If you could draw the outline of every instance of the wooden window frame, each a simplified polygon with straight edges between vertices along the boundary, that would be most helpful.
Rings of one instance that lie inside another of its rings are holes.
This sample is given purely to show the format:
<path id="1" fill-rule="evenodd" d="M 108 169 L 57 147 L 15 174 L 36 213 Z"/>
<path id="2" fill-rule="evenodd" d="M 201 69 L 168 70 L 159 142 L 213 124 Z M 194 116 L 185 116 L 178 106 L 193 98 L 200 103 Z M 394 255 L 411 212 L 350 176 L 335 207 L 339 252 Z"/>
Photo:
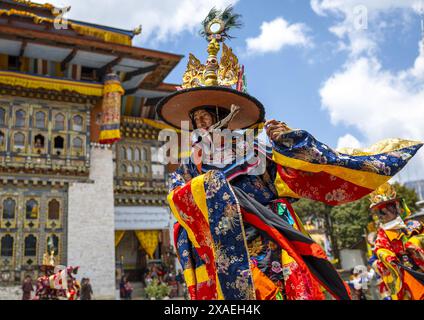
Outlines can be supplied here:
<path id="1" fill-rule="evenodd" d="M 36 109 L 35 111 L 34 109 L 34 114 L 33 119 L 34 123 L 33 124 L 33 128 L 35 128 L 39 130 L 47 130 L 48 128 L 47 121 L 48 123 L 48 117 L 47 113 L 38 109 Z M 43 114 L 44 116 L 44 120 L 43 127 L 38 127 L 37 124 L 37 114 Z"/>
<path id="2" fill-rule="evenodd" d="M 17 222 L 17 217 L 19 213 L 18 209 L 19 207 L 18 203 L 18 199 L 12 195 L 8 194 L 6 194 L 0 198 L 0 227 L 6 229 L 11 229 L 16 228 Z M 4 202 L 9 199 L 12 199 L 15 203 L 15 207 L 14 218 L 12 219 L 3 219 Z M 6 225 L 8 221 L 11 224 L 8 228 Z"/>
<path id="3" fill-rule="evenodd" d="M 0 151 L 6 151 L 7 149 L 7 130 L 4 129 L 0 127 L 0 136 L 2 133 L 3 137 L 3 142 L 4 143 L 0 144 Z"/>
<path id="4" fill-rule="evenodd" d="M 86 155 L 85 137 L 83 136 L 73 135 L 75 136 L 71 136 L 71 147 L 70 145 L 71 151 L 71 155 L 77 157 L 85 157 Z M 81 141 L 81 147 L 80 151 L 77 151 L 74 146 L 74 140 L 76 139 L 80 139 Z M 80 153 L 78 156 L 78 152 L 80 152 Z"/>
<path id="5" fill-rule="evenodd" d="M 60 259 L 62 252 L 61 248 L 62 244 L 62 238 L 60 233 L 54 232 L 48 232 L 50 233 L 46 233 L 45 244 L 45 250 L 47 253 L 48 247 L 48 243 L 49 237 L 54 235 L 55 236 L 58 238 L 58 244 L 57 251 L 59 252 L 55 252 L 54 256 L 55 258 L 55 264 L 58 265 L 60 264 Z M 48 254 L 49 254 L 50 257 L 50 251 Z"/>
<path id="6" fill-rule="evenodd" d="M 39 235 L 36 234 L 32 232 L 28 232 L 24 234 L 22 245 L 23 245 L 22 258 L 24 259 L 23 264 L 26 264 L 26 260 L 29 258 L 38 258 L 39 248 L 38 248 L 40 244 L 39 243 Z M 29 236 L 33 236 L 36 240 L 35 253 L 35 255 L 26 255 L 26 240 Z M 35 261 L 36 263 L 34 264 L 38 264 L 36 261 L 39 259 L 36 259 Z"/>
<path id="7" fill-rule="evenodd" d="M 24 213 L 23 211 L 24 217 L 24 227 L 27 229 L 33 230 L 34 229 L 38 229 L 40 225 L 41 205 L 41 200 L 39 197 L 33 196 L 29 196 L 24 198 Z M 38 210 L 37 219 L 27 219 L 27 203 L 32 200 L 34 200 L 38 205 Z M 31 228 L 29 225 L 32 221 L 33 226 Z"/>
<path id="8" fill-rule="evenodd" d="M 79 114 L 74 114 L 73 116 L 72 114 L 71 123 L 72 131 L 77 132 L 85 132 L 85 119 L 83 115 Z M 82 121 L 81 124 L 81 130 L 76 130 L 75 127 L 75 119 L 76 117 L 80 117 Z"/>
<path id="9" fill-rule="evenodd" d="M 46 135 L 46 134 L 40 132 L 34 131 L 33 134 L 33 141 L 31 142 L 32 152 L 34 154 L 38 154 L 36 155 L 42 154 L 46 154 L 48 149 L 48 138 Z M 36 142 L 35 139 L 38 136 L 42 136 L 44 139 L 44 146 L 41 148 L 37 148 L 35 145 Z M 41 153 L 38 153 L 38 150 L 41 150 Z"/>
<path id="10" fill-rule="evenodd" d="M 12 233 L 7 232 L 5 233 L 0 235 L 0 259 L 10 259 L 14 260 L 16 255 L 16 235 Z M 12 256 L 3 256 L 1 255 L 2 245 L 1 241 L 5 236 L 9 236 L 13 239 L 12 252 Z"/>
<path id="11" fill-rule="evenodd" d="M 67 118 L 65 113 L 58 111 L 58 112 L 54 112 L 52 122 L 53 122 L 52 125 L 53 130 L 56 131 L 62 132 L 67 130 Z M 59 129 L 56 126 L 56 117 L 60 115 L 63 116 L 63 128 Z"/>
<path id="12" fill-rule="evenodd" d="M 63 209 L 63 203 L 62 199 L 59 199 L 55 197 L 51 198 L 48 198 L 47 201 L 47 207 L 46 224 L 47 228 L 52 229 L 58 229 L 62 227 L 62 223 Z M 59 204 L 59 214 L 58 219 L 50 219 L 49 215 L 50 207 L 50 203 L 53 201 L 57 201 Z M 53 227 L 52 225 L 54 222 L 55 226 Z"/>
<path id="13" fill-rule="evenodd" d="M 28 128 L 28 123 L 29 119 L 28 114 L 28 110 L 27 110 L 21 106 L 14 109 L 13 118 L 13 126 L 16 128 L 20 128 L 20 129 L 24 128 Z M 20 111 L 24 112 L 25 115 L 24 120 L 24 125 L 22 126 L 18 126 L 17 123 L 17 119 L 18 121 L 17 113 Z"/>
<path id="14" fill-rule="evenodd" d="M 12 137 L 12 144 L 11 142 L 12 148 L 12 152 L 22 153 L 26 153 L 27 151 L 28 146 L 27 135 L 25 132 L 19 131 L 14 131 Z M 22 151 L 18 151 L 16 147 L 16 140 L 15 138 L 17 134 L 22 134 L 24 137 L 24 144 L 22 149 L 20 150 Z"/>
<path id="15" fill-rule="evenodd" d="M 0 128 L 3 127 L 7 127 L 8 121 L 8 108 L 4 107 L 5 106 L 0 106 L 0 109 L 4 111 L 4 117 L 3 121 L 4 119 L 3 125 L 0 121 Z M 1 120 L 1 116 L 0 118 Z"/>

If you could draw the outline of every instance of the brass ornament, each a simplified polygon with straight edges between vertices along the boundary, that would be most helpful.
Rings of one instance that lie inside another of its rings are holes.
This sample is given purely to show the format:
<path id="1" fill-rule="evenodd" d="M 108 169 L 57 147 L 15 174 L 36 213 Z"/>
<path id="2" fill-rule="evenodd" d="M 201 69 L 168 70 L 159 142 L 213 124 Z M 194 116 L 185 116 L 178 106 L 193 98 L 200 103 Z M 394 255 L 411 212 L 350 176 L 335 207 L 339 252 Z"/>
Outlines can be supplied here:
<path id="1" fill-rule="evenodd" d="M 230 86 L 235 85 L 238 81 L 238 76 L 240 71 L 240 67 L 237 56 L 233 53 L 231 48 L 229 48 L 224 42 L 223 47 L 223 52 L 221 58 L 218 74 L 219 84 L 225 86 Z"/>
<path id="2" fill-rule="evenodd" d="M 220 63 L 218 64 L 217 55 L 220 49 L 220 45 L 216 39 L 212 39 L 208 47 L 209 56 L 205 66 L 192 54 L 189 55 L 189 59 L 186 71 L 183 77 L 183 81 L 182 88 L 186 89 L 205 86 L 224 86 L 229 87 L 235 85 L 238 81 L 240 67 L 237 56 L 233 52 L 231 48 L 229 48 L 224 42 Z"/>
<path id="3" fill-rule="evenodd" d="M 183 82 L 182 87 L 185 88 L 190 88 L 204 86 L 204 83 L 203 74 L 205 70 L 205 66 L 192 54 L 189 55 L 189 60 L 187 65 L 187 69 L 183 77 Z"/>

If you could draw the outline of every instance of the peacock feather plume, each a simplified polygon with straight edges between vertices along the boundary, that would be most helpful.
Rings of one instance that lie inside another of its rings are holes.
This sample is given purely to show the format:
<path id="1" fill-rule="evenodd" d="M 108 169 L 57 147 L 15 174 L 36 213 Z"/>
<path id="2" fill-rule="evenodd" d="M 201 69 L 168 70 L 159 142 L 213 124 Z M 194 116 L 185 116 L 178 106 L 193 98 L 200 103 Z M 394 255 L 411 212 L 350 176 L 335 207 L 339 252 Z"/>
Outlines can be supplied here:
<path id="1" fill-rule="evenodd" d="M 234 9 L 232 4 L 223 10 L 219 10 L 214 7 L 211 9 L 207 16 L 202 23 L 203 28 L 200 31 L 200 35 L 208 41 L 210 40 L 211 33 L 209 32 L 208 28 L 211 22 L 218 20 L 223 23 L 223 28 L 220 33 L 222 41 L 233 38 L 229 33 L 230 29 L 238 28 L 242 27 L 241 16 L 242 15 L 234 13 Z"/>

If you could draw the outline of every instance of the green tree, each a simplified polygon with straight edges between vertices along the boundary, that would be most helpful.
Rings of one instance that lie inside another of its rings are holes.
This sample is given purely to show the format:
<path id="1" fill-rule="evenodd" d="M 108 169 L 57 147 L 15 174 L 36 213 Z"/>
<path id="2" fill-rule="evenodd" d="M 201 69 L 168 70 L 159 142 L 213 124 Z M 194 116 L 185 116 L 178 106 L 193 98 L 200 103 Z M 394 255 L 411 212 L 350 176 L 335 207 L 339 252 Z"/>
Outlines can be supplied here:
<path id="1" fill-rule="evenodd" d="M 419 200 L 417 193 L 412 189 L 406 187 L 397 182 L 393 184 L 394 189 L 395 188 L 397 195 L 397 197 L 402 198 L 404 199 L 407 205 L 412 212 L 413 214 L 417 209 L 418 211 L 418 208 L 416 204 Z"/>
<path id="2" fill-rule="evenodd" d="M 330 240 L 335 258 L 339 258 L 339 250 L 352 247 L 363 239 L 365 233 L 365 229 L 370 219 L 370 201 L 368 195 L 360 200 L 339 206 L 332 207 L 319 202 L 306 199 L 301 199 L 292 205 L 294 209 L 302 221 L 311 216 L 322 218 L 325 222 L 326 233 Z M 404 186 L 398 183 L 394 183 L 393 185 L 397 193 L 397 197 L 404 198 L 408 206 L 412 212 L 418 209 L 416 205 L 418 197 L 415 191 Z"/>
<path id="3" fill-rule="evenodd" d="M 303 221 L 307 218 L 311 216 L 315 216 L 323 218 L 326 213 L 330 210 L 331 210 L 331 207 L 323 203 L 307 199 L 300 199 L 299 201 L 295 202 L 292 206 L 295 211 L 301 219 Z"/>
<path id="4" fill-rule="evenodd" d="M 337 246 L 341 249 L 350 248 L 364 238 L 364 232 L 369 220 L 369 203 L 368 197 L 365 197 L 355 202 L 333 207 L 331 211 L 331 216 L 334 223 L 334 234 L 337 240 Z"/>
<path id="5" fill-rule="evenodd" d="M 339 261 L 340 261 L 339 250 L 334 231 L 334 224 L 331 217 L 331 213 L 332 207 L 320 202 L 307 199 L 301 199 L 293 204 L 293 208 L 303 222 L 304 220 L 310 217 L 316 217 L 324 220 L 325 228 L 325 233 L 328 239 L 330 240 L 333 257 Z"/>
<path id="6" fill-rule="evenodd" d="M 368 196 L 354 202 L 334 207 L 331 210 L 331 216 L 334 223 L 334 235 L 337 239 L 337 244 L 339 249 L 349 248 L 361 241 L 363 238 L 365 233 L 365 229 L 370 219 L 370 201 Z M 416 202 L 418 201 L 418 197 L 415 191 L 404 186 L 398 183 L 394 183 L 393 185 L 399 198 L 404 198 L 408 206 L 413 213 L 417 209 Z"/>

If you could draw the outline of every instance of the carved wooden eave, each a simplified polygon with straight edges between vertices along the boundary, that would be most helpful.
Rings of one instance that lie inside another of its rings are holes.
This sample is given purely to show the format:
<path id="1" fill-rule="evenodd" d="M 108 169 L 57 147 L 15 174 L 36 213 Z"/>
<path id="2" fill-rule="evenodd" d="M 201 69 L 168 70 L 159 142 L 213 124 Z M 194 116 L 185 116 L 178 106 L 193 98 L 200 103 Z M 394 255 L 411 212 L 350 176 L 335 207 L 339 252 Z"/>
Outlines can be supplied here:
<path id="1" fill-rule="evenodd" d="M 56 164 L 53 162 L 49 164 L 39 164 L 35 161 L 27 161 L 24 163 L 19 163 L 9 160 L 6 159 L 0 162 L 0 176 L 8 175 L 21 176 L 29 175 L 34 176 L 42 176 L 74 178 L 85 178 L 89 176 L 89 171 L 90 169 L 88 164 L 82 166 L 60 165 Z"/>
<path id="2" fill-rule="evenodd" d="M 166 206 L 167 202 L 166 198 L 162 199 L 147 199 L 136 197 L 129 198 L 127 197 L 120 198 L 115 197 L 115 205 L 120 205 L 135 206 L 139 205 L 150 206 Z"/>
<path id="3" fill-rule="evenodd" d="M 157 140 L 160 130 L 152 127 L 144 123 L 141 118 L 131 117 L 122 117 L 121 124 L 121 132 L 123 137 L 129 138 L 149 140 Z"/>
<path id="4" fill-rule="evenodd" d="M 22 42 L 26 41 L 28 46 L 34 44 L 60 48 L 68 50 L 77 50 L 110 56 L 110 61 L 118 61 L 118 64 L 114 66 L 119 69 L 119 61 L 126 59 L 141 61 L 156 66 L 139 85 L 146 88 L 155 88 L 161 85 L 163 81 L 181 60 L 184 56 L 154 50 L 106 42 L 94 39 L 90 39 L 79 36 L 70 36 L 69 34 L 57 32 L 56 30 L 39 30 L 27 28 L 23 28 L 17 25 L 8 25 L 4 24 L 0 26 L 0 38 L 9 40 Z"/>
<path id="5" fill-rule="evenodd" d="M 49 177 L 38 175 L 27 176 L 23 175 L 9 176 L 5 176 L 4 174 L 0 174 L 0 186 L 13 185 L 19 187 L 44 187 L 61 188 L 66 187 L 70 184 L 76 182 L 83 183 L 92 183 L 92 181 L 86 177 Z"/>
<path id="6" fill-rule="evenodd" d="M 166 196 L 168 193 L 168 188 L 165 187 L 161 188 L 151 188 L 139 186 L 134 185 L 134 186 L 119 185 L 115 185 L 114 190 L 115 194 L 127 194 L 148 195 L 155 195 Z"/>

